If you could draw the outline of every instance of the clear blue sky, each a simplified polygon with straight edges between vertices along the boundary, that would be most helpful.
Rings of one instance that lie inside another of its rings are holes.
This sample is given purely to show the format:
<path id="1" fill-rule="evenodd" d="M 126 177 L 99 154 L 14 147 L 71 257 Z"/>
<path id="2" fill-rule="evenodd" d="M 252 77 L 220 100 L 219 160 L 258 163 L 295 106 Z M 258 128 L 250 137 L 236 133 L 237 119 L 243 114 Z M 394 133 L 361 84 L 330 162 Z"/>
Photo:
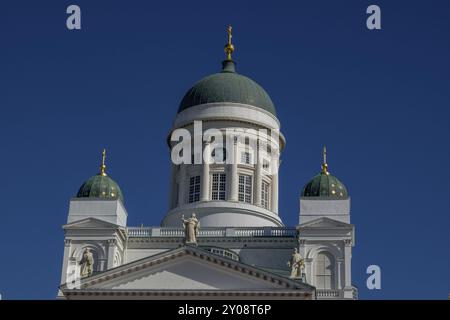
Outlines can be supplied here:
<path id="1" fill-rule="evenodd" d="M 445 299 L 450 291 L 449 214 L 450 60 L 450 4 L 446 1 L 257 1 L 60 1 L 2 1 L 0 12 L 0 254 L 0 292 L 4 298 L 54 299 L 60 279 L 63 248 L 62 225 L 66 222 L 69 200 L 85 180 L 98 171 L 101 148 L 108 149 L 108 172 L 120 185 L 125 194 L 129 225 L 158 225 L 167 210 L 169 167 L 169 153 L 165 141 L 181 99 L 187 89 L 202 76 L 219 71 L 226 39 L 225 25 L 234 25 L 237 71 L 256 80 L 268 91 L 274 101 L 287 143 L 280 173 L 280 214 L 287 225 L 296 225 L 298 218 L 300 189 L 311 177 L 319 172 L 322 146 L 327 144 L 330 171 L 346 184 L 352 199 L 352 221 L 356 226 L 356 245 L 353 256 L 353 279 L 364 299 L 423 298 Z M 379 4 L 382 11 L 382 31 L 368 31 L 365 25 L 366 9 L 369 4 Z M 365 287 L 366 267 L 375 263 L 382 268 L 382 291 L 370 291 Z M 82 31 L 68 31 L 65 25 L 66 9 L 69 4 L 78 4 L 82 11 Z"/>

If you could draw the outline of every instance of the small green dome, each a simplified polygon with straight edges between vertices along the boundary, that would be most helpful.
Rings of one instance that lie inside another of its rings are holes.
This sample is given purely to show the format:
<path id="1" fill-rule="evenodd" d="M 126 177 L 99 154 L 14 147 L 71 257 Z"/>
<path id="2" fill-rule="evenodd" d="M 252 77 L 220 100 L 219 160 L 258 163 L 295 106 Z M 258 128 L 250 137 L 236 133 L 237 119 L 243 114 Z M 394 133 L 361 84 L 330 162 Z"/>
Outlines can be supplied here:
<path id="1" fill-rule="evenodd" d="M 315 176 L 305 185 L 301 194 L 302 197 L 316 197 L 338 199 L 347 199 L 348 195 L 346 187 L 334 176 L 325 171 Z"/>
<path id="2" fill-rule="evenodd" d="M 247 104 L 260 108 L 276 116 L 275 107 L 270 97 L 267 93 L 261 86 L 251 79 L 235 72 L 235 63 L 231 60 L 224 60 L 222 72 L 210 75 L 197 82 L 185 95 L 181 102 L 178 112 L 180 112 L 194 106 L 202 104 L 220 102 L 227 102 Z"/>
<path id="3" fill-rule="evenodd" d="M 86 197 L 91 198 L 114 199 L 119 198 L 124 204 L 124 198 L 121 190 L 118 184 L 112 179 L 106 175 L 98 174 L 88 179 L 80 188 L 77 194 L 77 198 L 84 198 Z"/>

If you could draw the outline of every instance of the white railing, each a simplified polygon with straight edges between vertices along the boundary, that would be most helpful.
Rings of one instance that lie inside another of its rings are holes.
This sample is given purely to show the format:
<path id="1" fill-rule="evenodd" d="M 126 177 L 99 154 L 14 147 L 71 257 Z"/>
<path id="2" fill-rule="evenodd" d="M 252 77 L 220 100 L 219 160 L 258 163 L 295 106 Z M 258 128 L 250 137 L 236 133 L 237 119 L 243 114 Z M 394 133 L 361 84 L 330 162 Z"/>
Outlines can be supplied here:
<path id="1" fill-rule="evenodd" d="M 246 228 L 244 229 L 240 229 L 236 230 L 235 228 L 235 236 L 242 237 L 248 237 L 263 236 L 265 230 L 263 229 L 250 229 Z"/>
<path id="2" fill-rule="evenodd" d="M 226 257 L 236 261 L 239 261 L 239 255 L 238 255 L 234 252 L 230 250 L 225 249 L 221 248 L 212 247 L 208 248 L 205 248 L 205 250 L 209 251 L 214 254 Z"/>
<path id="3" fill-rule="evenodd" d="M 321 289 L 320 289 L 318 289 L 316 290 L 317 298 L 331 298 L 329 299 L 341 298 L 343 297 L 343 293 L 342 290 Z"/>
<path id="4" fill-rule="evenodd" d="M 155 228 L 155 231 L 158 230 L 160 231 L 160 236 L 173 237 L 183 237 L 185 233 L 183 229 L 177 228 Z"/>
<path id="5" fill-rule="evenodd" d="M 344 298 L 344 290 L 332 289 L 317 289 L 316 292 L 317 298 L 326 299 L 340 299 Z M 346 297 L 356 300 L 358 299 L 358 290 L 356 287 L 352 286 L 352 297 Z"/>
<path id="6" fill-rule="evenodd" d="M 225 231 L 227 231 L 223 228 L 218 228 L 220 229 L 207 229 L 199 230 L 199 236 L 202 237 L 221 237 L 225 236 Z M 183 234 L 184 236 L 184 233 Z"/>
<path id="7" fill-rule="evenodd" d="M 242 237 L 265 237 L 263 236 L 272 237 L 292 237 L 296 236 L 296 229 L 294 228 L 234 228 L 235 232 L 235 236 Z"/>
<path id="8" fill-rule="evenodd" d="M 272 237 L 295 237 L 297 233 L 296 228 L 268 227 L 240 228 L 235 227 L 237 228 L 200 228 L 198 237 Z M 127 233 L 129 237 L 184 237 L 185 233 L 183 228 L 159 227 L 127 227 Z"/>
<path id="9" fill-rule="evenodd" d="M 152 230 L 151 228 L 147 228 L 141 227 L 143 228 L 128 228 L 127 230 L 128 236 L 135 237 L 150 237 L 152 234 Z"/>

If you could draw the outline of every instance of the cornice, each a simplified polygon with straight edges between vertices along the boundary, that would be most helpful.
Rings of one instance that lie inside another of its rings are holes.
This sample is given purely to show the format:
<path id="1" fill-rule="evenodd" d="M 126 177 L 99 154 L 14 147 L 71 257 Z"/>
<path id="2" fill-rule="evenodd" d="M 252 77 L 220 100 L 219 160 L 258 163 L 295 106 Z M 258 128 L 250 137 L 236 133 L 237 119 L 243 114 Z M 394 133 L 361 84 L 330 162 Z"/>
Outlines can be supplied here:
<path id="1" fill-rule="evenodd" d="M 298 282 L 264 270 L 236 261 L 221 257 L 194 247 L 187 246 L 165 252 L 130 263 L 81 280 L 81 289 L 91 290 L 88 287 L 127 275 L 144 269 L 153 266 L 187 255 L 190 255 L 219 266 L 225 268 L 258 278 L 265 281 L 281 286 L 287 289 L 296 290 L 305 290 L 313 291 L 315 288 L 307 284 Z M 62 292 L 70 291 L 65 284 L 61 286 Z M 96 289 L 91 289 L 95 291 Z"/>

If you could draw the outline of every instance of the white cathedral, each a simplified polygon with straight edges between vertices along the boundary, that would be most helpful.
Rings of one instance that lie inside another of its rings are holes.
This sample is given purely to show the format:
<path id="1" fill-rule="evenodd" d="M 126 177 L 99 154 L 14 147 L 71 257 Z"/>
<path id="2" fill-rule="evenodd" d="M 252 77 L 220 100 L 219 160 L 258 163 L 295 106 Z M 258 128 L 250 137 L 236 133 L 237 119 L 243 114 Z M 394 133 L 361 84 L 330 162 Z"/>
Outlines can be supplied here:
<path id="1" fill-rule="evenodd" d="M 285 146 L 285 137 L 279 132 L 280 125 L 273 102 L 264 89 L 254 81 L 236 72 L 232 54 L 234 50 L 230 26 L 221 72 L 205 77 L 188 90 L 181 102 L 168 138 L 168 144 L 172 155 L 168 212 L 162 219 L 161 225 L 152 227 L 127 227 L 127 212 L 122 192 L 118 184 L 106 173 L 105 154 L 98 174 L 88 179 L 70 201 L 67 223 L 63 227 L 65 233 L 63 265 L 58 295 L 60 299 L 335 299 L 357 299 L 357 288 L 351 283 L 351 258 L 354 241 L 354 227 L 350 222 L 350 198 L 344 185 L 328 171 L 325 148 L 321 172 L 310 180 L 303 188 L 300 196 L 298 225 L 292 227 L 284 225 L 278 209 L 279 157 Z M 200 146 L 189 153 L 180 151 L 177 136 L 188 133 L 198 139 L 198 123 L 201 123 Z M 217 133 L 222 133 L 226 142 L 226 148 L 216 148 Z M 254 134 L 262 130 L 279 134 L 268 136 Z M 187 161 L 180 163 L 173 160 L 174 153 Z M 213 132 L 214 139 L 208 139 L 206 132 Z"/>

